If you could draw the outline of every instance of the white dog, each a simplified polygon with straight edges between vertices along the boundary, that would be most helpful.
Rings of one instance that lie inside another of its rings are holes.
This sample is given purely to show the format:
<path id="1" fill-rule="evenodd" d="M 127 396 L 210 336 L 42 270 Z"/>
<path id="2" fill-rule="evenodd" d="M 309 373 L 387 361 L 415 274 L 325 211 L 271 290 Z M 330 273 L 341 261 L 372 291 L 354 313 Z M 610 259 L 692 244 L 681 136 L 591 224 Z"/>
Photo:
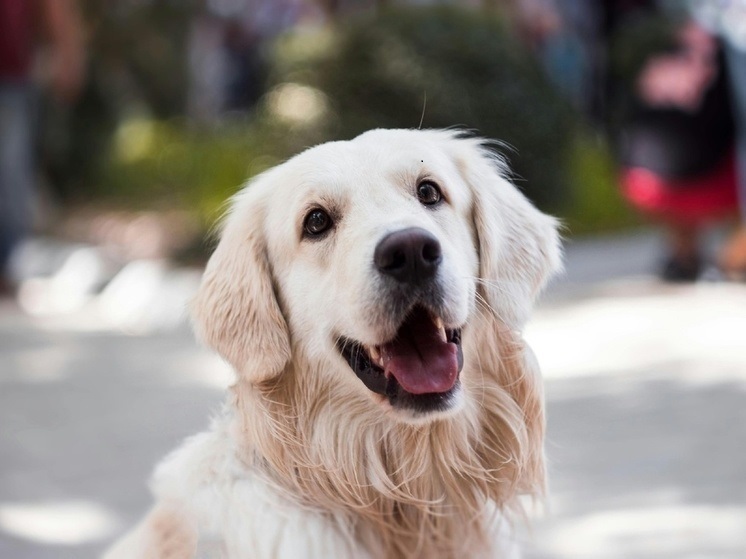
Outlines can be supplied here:
<path id="1" fill-rule="evenodd" d="M 224 412 L 208 432 L 193 437 L 158 466 L 152 483 L 157 503 L 142 523 L 115 545 L 106 557 L 169 559 L 218 556 L 233 559 L 436 558 L 515 557 L 515 549 L 506 523 L 521 494 L 541 494 L 544 484 L 542 391 L 538 368 L 520 333 L 537 293 L 561 263 L 556 221 L 535 209 L 503 176 L 504 165 L 478 140 L 453 131 L 373 130 L 350 141 L 326 143 L 306 151 L 258 177 L 236 196 L 194 304 L 194 321 L 201 338 L 233 366 L 237 376 Z"/>

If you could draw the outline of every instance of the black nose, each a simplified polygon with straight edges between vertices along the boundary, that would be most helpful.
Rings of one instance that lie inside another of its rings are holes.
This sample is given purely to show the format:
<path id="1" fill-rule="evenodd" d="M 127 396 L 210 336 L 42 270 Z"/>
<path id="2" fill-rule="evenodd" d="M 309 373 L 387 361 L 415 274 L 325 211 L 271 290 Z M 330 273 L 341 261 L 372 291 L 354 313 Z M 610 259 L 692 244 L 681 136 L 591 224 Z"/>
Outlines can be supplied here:
<path id="1" fill-rule="evenodd" d="M 374 262 L 379 271 L 403 283 L 415 284 L 433 278 L 442 259 L 441 247 L 439 241 L 429 232 L 421 228 L 407 228 L 390 234 L 383 238 L 376 247 L 374 254 Z"/>

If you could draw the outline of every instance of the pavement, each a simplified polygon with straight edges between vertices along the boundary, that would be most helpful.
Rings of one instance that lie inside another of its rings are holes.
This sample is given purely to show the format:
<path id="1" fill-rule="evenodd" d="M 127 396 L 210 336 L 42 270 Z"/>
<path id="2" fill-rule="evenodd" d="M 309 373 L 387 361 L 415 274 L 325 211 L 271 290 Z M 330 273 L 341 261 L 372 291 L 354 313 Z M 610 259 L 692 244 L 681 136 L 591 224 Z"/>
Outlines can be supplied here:
<path id="1" fill-rule="evenodd" d="M 566 275 L 550 287 L 525 333 L 542 365 L 546 382 L 551 495 L 542 514 L 535 514 L 533 528 L 522 532 L 527 559 L 744 559 L 746 549 L 746 286 L 711 282 L 682 286 L 663 285 L 651 277 L 660 247 L 651 232 L 575 242 L 568 246 Z M 165 261 L 109 262 L 92 247 L 54 247 L 41 241 L 35 249 L 37 264 L 28 266 L 20 304 L 2 300 L 0 307 L 0 559 L 57 559 L 94 557 L 147 509 L 150 499 L 145 482 L 156 461 L 188 435 L 204 428 L 220 404 L 232 374 L 220 360 L 197 346 L 184 319 L 183 306 L 198 278 L 198 271 L 172 269 Z M 98 279 L 82 287 L 79 280 L 95 272 Z M 60 297 L 66 286 L 73 286 L 75 297 Z M 39 263 L 53 261 L 58 263 L 42 271 Z"/>

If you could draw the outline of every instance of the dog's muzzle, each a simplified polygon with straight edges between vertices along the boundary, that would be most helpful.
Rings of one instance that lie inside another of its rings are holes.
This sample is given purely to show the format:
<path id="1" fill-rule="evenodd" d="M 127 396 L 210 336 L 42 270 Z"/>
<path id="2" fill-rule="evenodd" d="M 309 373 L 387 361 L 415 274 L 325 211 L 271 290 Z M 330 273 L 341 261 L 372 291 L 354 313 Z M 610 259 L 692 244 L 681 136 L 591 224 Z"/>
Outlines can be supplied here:
<path id="1" fill-rule="evenodd" d="M 445 325 L 442 317 L 443 299 L 438 280 L 438 272 L 443 260 L 441 245 L 436 237 L 424 229 L 413 227 L 390 233 L 380 240 L 374 251 L 373 262 L 381 278 L 382 296 L 378 304 L 387 317 L 399 322 L 394 336 L 375 345 L 367 345 L 341 335 L 337 340 L 337 347 L 353 371 L 368 389 L 387 398 L 392 407 L 418 412 L 443 411 L 450 408 L 459 386 L 459 375 L 463 365 L 460 327 L 453 328 Z"/>

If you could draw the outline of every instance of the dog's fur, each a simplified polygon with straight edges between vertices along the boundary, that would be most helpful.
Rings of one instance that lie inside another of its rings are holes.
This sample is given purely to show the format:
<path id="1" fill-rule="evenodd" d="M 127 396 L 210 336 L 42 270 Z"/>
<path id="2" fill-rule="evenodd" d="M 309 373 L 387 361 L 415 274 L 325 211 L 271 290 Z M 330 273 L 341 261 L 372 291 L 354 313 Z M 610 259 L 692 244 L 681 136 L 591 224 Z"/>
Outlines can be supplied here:
<path id="1" fill-rule="evenodd" d="M 158 502 L 146 519 L 110 551 L 110 558 L 180 559 L 199 555 L 238 558 L 437 558 L 514 557 L 514 549 L 505 519 L 518 508 L 519 494 L 541 494 L 544 486 L 543 403 L 538 367 L 520 334 L 536 295 L 561 264 L 556 222 L 535 209 L 505 178 L 505 166 L 480 140 L 452 131 L 374 130 L 348 142 L 328 143 L 306 151 L 255 179 L 235 197 L 192 309 L 198 335 L 233 366 L 237 375 L 225 411 L 208 432 L 192 437 L 158 467 L 152 486 Z M 371 263 L 376 245 L 387 233 L 409 227 L 424 228 L 441 242 L 443 254 L 437 280 L 439 312 L 448 327 L 463 327 L 463 365 L 458 393 L 445 409 L 427 413 L 398 409 L 362 384 L 335 346 L 338 335 L 367 344 L 379 344 L 394 336 L 405 311 L 394 311 L 390 291 Z M 311 207 L 324 207 L 335 221 L 333 231 L 319 240 L 303 236 L 303 218 Z M 425 207 L 417 200 L 417 184 L 423 177 L 440 185 L 445 200 L 436 208 Z"/>

